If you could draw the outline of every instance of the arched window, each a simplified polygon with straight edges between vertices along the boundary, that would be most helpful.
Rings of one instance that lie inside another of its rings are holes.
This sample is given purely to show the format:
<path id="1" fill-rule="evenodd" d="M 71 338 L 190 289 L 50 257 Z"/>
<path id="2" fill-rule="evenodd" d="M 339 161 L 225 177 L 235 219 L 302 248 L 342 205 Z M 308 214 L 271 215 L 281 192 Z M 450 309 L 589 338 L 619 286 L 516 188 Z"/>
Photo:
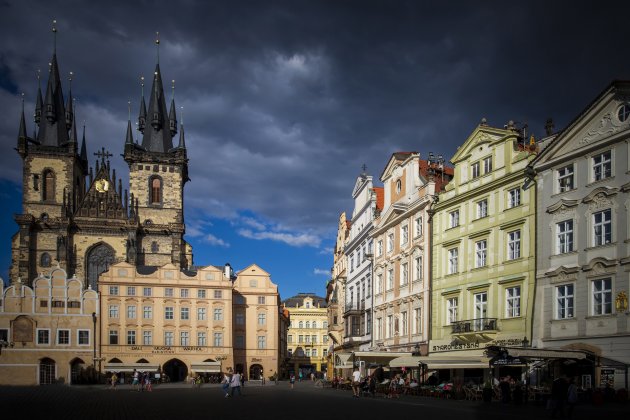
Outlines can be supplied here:
<path id="1" fill-rule="evenodd" d="M 303 328 L 303 321 L 300 321 L 299 324 L 299 328 Z"/>
<path id="2" fill-rule="evenodd" d="M 162 184 L 161 179 L 157 177 L 153 177 L 152 179 L 151 177 L 150 187 L 151 191 L 150 198 L 150 204 L 160 204 L 162 200 L 161 201 L 162 193 Z"/>
<path id="3" fill-rule="evenodd" d="M 55 201 L 55 176 L 52 170 L 45 171 L 43 176 L 44 180 L 43 185 L 43 201 Z"/>
<path id="4" fill-rule="evenodd" d="M 310 328 L 310 321 L 306 321 L 306 327 L 307 329 Z"/>
<path id="5" fill-rule="evenodd" d="M 51 258 L 49 254 L 48 253 L 44 253 L 41 255 L 40 262 L 40 266 L 43 267 L 50 267 L 51 263 Z"/>
<path id="6" fill-rule="evenodd" d="M 312 328 L 317 328 L 317 323 L 318 322 L 314 321 L 312 323 Z"/>

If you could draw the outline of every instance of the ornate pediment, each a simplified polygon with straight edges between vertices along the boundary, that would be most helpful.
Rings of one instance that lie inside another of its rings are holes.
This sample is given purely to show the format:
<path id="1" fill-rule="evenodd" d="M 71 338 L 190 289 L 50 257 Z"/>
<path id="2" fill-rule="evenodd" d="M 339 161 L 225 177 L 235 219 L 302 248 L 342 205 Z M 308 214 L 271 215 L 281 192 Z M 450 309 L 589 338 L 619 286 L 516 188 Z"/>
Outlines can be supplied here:
<path id="1" fill-rule="evenodd" d="M 565 213 L 570 212 L 572 208 L 577 206 L 579 202 L 578 200 L 561 199 L 561 200 L 555 203 L 547 208 L 547 213 L 552 214 Z"/>
<path id="2" fill-rule="evenodd" d="M 121 195 L 123 190 L 119 185 L 119 192 L 116 191 L 115 181 L 110 174 L 108 165 L 103 164 L 100 167 L 87 193 L 83 196 L 74 213 L 75 217 L 86 217 L 90 218 L 127 220 L 128 218 L 126 206 L 123 203 Z"/>
<path id="3" fill-rule="evenodd" d="M 587 276 L 591 277 L 609 274 L 614 274 L 615 270 L 615 266 L 617 265 L 617 261 L 601 257 L 598 257 L 593 259 L 587 264 L 581 267 L 583 271 L 588 272 Z"/>
<path id="4" fill-rule="evenodd" d="M 608 208 L 612 205 L 612 201 L 609 197 L 616 195 L 619 190 L 618 188 L 602 187 L 598 187 L 585 197 L 582 202 L 589 205 L 589 210 L 593 211 L 604 208 Z"/>
<path id="5" fill-rule="evenodd" d="M 618 110 L 620 103 L 628 102 L 629 97 L 618 97 L 614 104 L 613 109 L 605 113 L 596 121 L 591 124 L 588 129 L 580 138 L 579 143 L 581 146 L 590 144 L 603 137 L 608 137 L 619 132 L 630 128 L 629 120 L 621 121 L 618 114 Z"/>

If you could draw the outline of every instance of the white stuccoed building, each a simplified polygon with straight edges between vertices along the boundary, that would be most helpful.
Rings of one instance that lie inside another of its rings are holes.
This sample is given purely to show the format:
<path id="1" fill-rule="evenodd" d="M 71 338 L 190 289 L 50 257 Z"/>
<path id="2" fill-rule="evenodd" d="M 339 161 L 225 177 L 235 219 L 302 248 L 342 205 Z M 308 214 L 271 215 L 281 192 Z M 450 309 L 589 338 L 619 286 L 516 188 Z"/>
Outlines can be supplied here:
<path id="1" fill-rule="evenodd" d="M 582 350 L 592 355 L 592 364 L 583 366 L 570 374 L 578 376 L 578 387 L 604 387 L 607 383 L 616 388 L 628 387 L 627 365 L 630 361 L 630 327 L 628 303 L 630 260 L 630 226 L 628 219 L 630 176 L 630 82 L 613 82 L 563 131 L 550 141 L 545 151 L 533 162 L 537 192 L 537 264 L 535 310 L 532 346 L 542 348 Z"/>

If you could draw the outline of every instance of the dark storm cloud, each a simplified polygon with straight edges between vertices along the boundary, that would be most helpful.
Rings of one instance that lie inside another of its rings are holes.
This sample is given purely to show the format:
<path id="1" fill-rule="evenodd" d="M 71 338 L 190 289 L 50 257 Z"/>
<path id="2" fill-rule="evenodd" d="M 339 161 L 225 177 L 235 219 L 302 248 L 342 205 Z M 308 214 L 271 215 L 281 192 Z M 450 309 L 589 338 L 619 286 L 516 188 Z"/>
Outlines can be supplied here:
<path id="1" fill-rule="evenodd" d="M 17 92 L 25 91 L 27 114 L 31 114 L 36 86 L 35 71 L 40 68 L 44 77 L 52 49 L 51 19 L 58 19 L 58 56 L 62 72 L 74 71 L 73 93 L 78 99 L 78 120 L 86 119 L 90 150 L 102 145 L 121 153 L 125 134 L 128 100 L 132 100 L 132 122 L 137 116 L 140 74 L 150 79 L 156 60 L 154 33 L 160 31 L 160 64 L 170 100 L 170 79 L 176 79 L 176 102 L 183 108 L 192 181 L 186 188 L 188 208 L 193 220 L 213 216 L 244 220 L 243 211 L 252 211 L 261 218 L 264 229 L 253 229 L 243 220 L 239 232 L 251 239 L 269 238 L 295 244 L 333 237 L 339 211 L 352 209 L 350 193 L 363 162 L 377 179 L 391 153 L 401 149 L 452 156 L 483 116 L 493 125 L 502 126 L 510 119 L 529 124 L 530 131 L 541 136 L 546 117 L 553 117 L 559 130 L 614 78 L 630 78 L 626 30 L 627 5 L 623 2 L 490 2 L 348 1 L 74 2 L 34 2 L 9 1 L 1 5 L 0 95 L 2 140 L 6 151 L 15 144 L 20 103 Z M 0 154 L 5 179 L 19 180 L 19 161 L 15 153 Z M 198 222 L 207 235 L 212 229 Z M 124 164 L 119 157 L 115 163 L 122 170 Z"/>

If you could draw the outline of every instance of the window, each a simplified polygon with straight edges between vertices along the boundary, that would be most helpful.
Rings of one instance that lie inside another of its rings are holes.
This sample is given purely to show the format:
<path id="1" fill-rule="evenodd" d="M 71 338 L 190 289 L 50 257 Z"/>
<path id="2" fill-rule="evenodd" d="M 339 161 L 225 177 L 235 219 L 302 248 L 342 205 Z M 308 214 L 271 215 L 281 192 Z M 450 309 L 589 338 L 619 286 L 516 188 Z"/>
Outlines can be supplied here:
<path id="1" fill-rule="evenodd" d="M 558 182 L 559 188 L 558 190 L 560 193 L 574 189 L 574 173 L 573 166 L 572 164 L 558 170 Z"/>
<path id="2" fill-rule="evenodd" d="M 37 332 L 37 344 L 40 345 L 49 345 L 50 343 L 50 330 L 46 329 L 38 329 Z"/>
<path id="3" fill-rule="evenodd" d="M 298 337 L 298 341 L 299 343 L 303 343 L 304 341 L 304 337 L 303 335 L 299 335 Z"/>
<path id="4" fill-rule="evenodd" d="M 474 179 L 480 176 L 480 166 L 479 162 L 476 162 L 471 165 L 472 177 Z"/>
<path id="5" fill-rule="evenodd" d="M 573 318 L 574 300 L 574 288 L 573 284 L 567 284 L 567 285 L 556 286 L 556 295 L 557 315 L 557 319 L 566 319 Z"/>
<path id="6" fill-rule="evenodd" d="M 327 349 L 323 349 L 322 355 L 325 359 L 327 357 L 328 353 Z"/>
<path id="7" fill-rule="evenodd" d="M 480 218 L 487 217 L 488 213 L 488 207 L 487 200 L 485 199 L 478 202 L 477 203 L 477 218 Z"/>
<path id="8" fill-rule="evenodd" d="M 212 319 L 216 321 L 223 321 L 223 309 L 221 308 L 214 308 L 213 312 Z"/>
<path id="9" fill-rule="evenodd" d="M 258 316 L 258 325 L 265 325 L 266 323 L 266 314 L 264 313 L 259 313 Z"/>
<path id="10" fill-rule="evenodd" d="M 131 330 L 127 331 L 127 345 L 136 345 L 136 331 L 134 330 Z"/>
<path id="11" fill-rule="evenodd" d="M 521 290 L 520 286 L 506 288 L 506 317 L 508 318 L 519 317 L 520 315 Z"/>
<path id="12" fill-rule="evenodd" d="M 189 289 L 181 289 L 180 292 L 180 297 L 183 298 L 188 298 L 189 296 Z"/>
<path id="13" fill-rule="evenodd" d="M 594 181 L 598 181 L 607 178 L 611 177 L 612 171 L 611 150 L 600 154 L 593 157 L 593 177 Z"/>
<path id="14" fill-rule="evenodd" d="M 207 344 L 206 337 L 206 333 L 204 332 L 197 332 L 197 345 L 200 346 L 206 346 Z"/>
<path id="15" fill-rule="evenodd" d="M 398 193 L 402 192 L 401 191 L 402 184 L 400 179 L 396 181 L 396 192 Z"/>
<path id="16" fill-rule="evenodd" d="M 116 330 L 110 330 L 109 333 L 109 344 L 112 345 L 117 345 L 118 343 L 118 331 Z"/>
<path id="17" fill-rule="evenodd" d="M 143 331 L 143 345 L 152 345 L 153 341 L 152 340 L 152 331 Z"/>
<path id="18" fill-rule="evenodd" d="M 310 329 L 310 321 L 306 321 L 305 326 L 306 329 Z"/>
<path id="19" fill-rule="evenodd" d="M 592 281 L 593 299 L 593 309 L 592 311 L 593 315 L 603 315 L 612 314 L 612 288 L 611 286 L 612 282 L 610 278 L 600 279 Z"/>
<path id="20" fill-rule="evenodd" d="M 415 308 L 414 311 L 414 334 L 421 334 L 422 332 L 422 317 L 421 308 Z"/>
<path id="21" fill-rule="evenodd" d="M 243 349 L 245 346 L 244 342 L 245 344 L 244 336 L 240 335 L 237 335 L 235 338 L 235 343 L 234 347 L 236 348 Z"/>
<path id="22" fill-rule="evenodd" d="M 151 189 L 150 200 L 150 204 L 160 204 L 161 202 L 161 197 L 162 183 L 160 178 L 158 177 L 152 177 L 150 181 Z"/>
<path id="23" fill-rule="evenodd" d="M 386 332 L 387 338 L 392 337 L 394 333 L 393 316 L 394 315 L 388 315 L 387 318 Z"/>
<path id="24" fill-rule="evenodd" d="M 136 294 L 136 288 L 132 286 L 128 286 L 130 287 L 127 287 L 127 295 L 130 296 L 135 296 Z"/>
<path id="25" fill-rule="evenodd" d="M 382 256 L 383 252 L 383 241 L 381 240 L 380 239 L 377 243 L 377 256 Z"/>
<path id="26" fill-rule="evenodd" d="M 197 298 L 201 299 L 205 299 L 206 297 L 206 290 L 204 289 L 201 289 L 197 290 Z"/>
<path id="27" fill-rule="evenodd" d="M 612 242 L 612 232 L 611 209 L 607 209 L 593 214 L 593 222 L 594 230 L 593 245 L 596 246 L 604 245 Z"/>
<path id="28" fill-rule="evenodd" d="M 43 267 L 50 267 L 51 265 L 51 258 L 49 254 L 48 253 L 44 253 L 41 255 L 40 262 L 40 266 Z"/>
<path id="29" fill-rule="evenodd" d="M 625 122 L 630 116 L 630 107 L 628 104 L 624 104 L 618 109 L 617 114 L 617 116 L 620 122 Z"/>
<path id="30" fill-rule="evenodd" d="M 317 357 L 318 353 L 317 349 L 313 349 L 312 351 L 312 355 L 313 357 Z"/>
<path id="31" fill-rule="evenodd" d="M 214 298 L 217 299 L 222 299 L 222 290 L 214 290 Z"/>
<path id="32" fill-rule="evenodd" d="M 447 299 L 447 321 L 450 325 L 456 322 L 458 318 L 458 298 L 454 297 L 456 298 L 451 298 Z"/>
<path id="33" fill-rule="evenodd" d="M 401 227 L 401 245 L 406 245 L 408 242 L 408 226 L 406 225 Z"/>
<path id="34" fill-rule="evenodd" d="M 421 216 L 417 216 L 415 220 L 415 236 L 418 237 L 422 236 L 423 232 L 423 219 Z"/>
<path id="35" fill-rule="evenodd" d="M 382 331 L 383 325 L 382 318 L 378 317 L 376 321 L 376 339 L 382 339 L 383 337 L 383 329 Z"/>
<path id="36" fill-rule="evenodd" d="M 568 220 L 557 223 L 557 244 L 558 254 L 568 253 L 573 251 L 573 220 Z"/>
<path id="37" fill-rule="evenodd" d="M 171 331 L 165 331 L 164 334 L 164 345 L 166 346 L 170 346 L 174 345 L 174 333 Z"/>
<path id="38" fill-rule="evenodd" d="M 378 294 L 382 293 L 383 289 L 383 283 L 382 274 L 377 274 L 376 290 L 376 294 Z"/>
<path id="39" fill-rule="evenodd" d="M 311 355 L 311 349 L 306 349 L 305 351 L 305 355 L 306 357 L 310 357 Z"/>
<path id="40" fill-rule="evenodd" d="M 292 335 L 288 335 L 287 338 L 287 343 L 291 344 L 293 341 L 293 337 Z"/>
<path id="41" fill-rule="evenodd" d="M 118 305 L 110 305 L 109 308 L 109 318 L 118 318 L 119 316 L 119 309 Z"/>
<path id="42" fill-rule="evenodd" d="M 317 328 L 317 321 L 313 321 L 312 323 L 312 327 L 313 329 Z"/>
<path id="43" fill-rule="evenodd" d="M 487 292 L 482 292 L 474 294 L 474 316 L 475 320 L 474 322 L 476 331 L 484 329 L 484 322 L 487 315 Z"/>
<path id="44" fill-rule="evenodd" d="M 393 269 L 389 269 L 387 273 L 387 290 L 389 290 L 393 289 L 394 285 L 394 271 Z"/>
<path id="45" fill-rule="evenodd" d="M 521 193 L 520 188 L 515 188 L 508 191 L 508 208 L 512 208 L 520 205 L 521 203 Z"/>
<path id="46" fill-rule="evenodd" d="M 482 240 L 475 243 L 476 257 L 475 267 L 483 267 L 486 265 L 487 251 L 487 240 Z"/>
<path id="47" fill-rule="evenodd" d="M 458 248 L 453 248 L 448 250 L 448 274 L 453 274 L 458 272 Z"/>
<path id="48" fill-rule="evenodd" d="M 401 266 L 402 273 L 401 274 L 400 281 L 400 285 L 403 286 L 407 285 L 408 283 L 408 265 L 407 263 L 403 263 Z"/>
<path id="49" fill-rule="evenodd" d="M 389 233 L 387 237 L 387 251 L 388 253 L 393 251 L 394 239 L 394 235 L 393 233 Z"/>
<path id="50" fill-rule="evenodd" d="M 313 344 L 317 344 L 317 335 L 311 335 L 311 343 Z"/>
<path id="51" fill-rule="evenodd" d="M 174 289 L 172 288 L 165 288 L 165 292 L 164 293 L 165 297 L 173 297 L 174 295 Z"/>
<path id="52" fill-rule="evenodd" d="M 43 201 L 55 201 L 55 177 L 53 172 L 49 170 L 44 172 L 43 177 L 44 181 L 43 186 Z"/>
<path id="53" fill-rule="evenodd" d="M 328 321 L 323 321 L 322 329 L 323 327 L 323 329 L 327 329 L 328 327 Z"/>
<path id="54" fill-rule="evenodd" d="M 118 286 L 110 286 L 109 289 L 109 294 L 112 295 L 117 295 L 119 294 L 119 290 Z"/>
<path id="55" fill-rule="evenodd" d="M 245 321 L 244 314 L 242 313 L 236 313 L 236 317 L 235 321 L 237 325 L 244 325 Z"/>
<path id="56" fill-rule="evenodd" d="M 484 173 L 485 174 L 487 174 L 491 172 L 492 170 L 492 157 L 490 156 L 483 159 Z"/>
<path id="57" fill-rule="evenodd" d="M 366 334 L 371 334 L 372 322 L 372 313 L 371 311 L 367 311 L 366 318 Z M 323 342 L 326 343 L 328 342 L 328 336 L 323 336 Z"/>
<path id="58" fill-rule="evenodd" d="M 143 319 L 152 319 L 152 307 L 150 306 L 144 306 L 143 311 Z"/>
<path id="59" fill-rule="evenodd" d="M 419 256 L 415 258 L 415 280 L 417 281 L 422 280 L 423 276 L 423 263 L 422 256 Z"/>
<path id="60" fill-rule="evenodd" d="M 258 304 L 261 305 L 265 305 L 265 296 L 258 296 Z"/>
<path id="61" fill-rule="evenodd" d="M 151 297 L 152 295 L 152 289 L 149 287 L 144 287 L 143 290 L 143 296 L 147 297 Z"/>
<path id="62" fill-rule="evenodd" d="M 173 320 L 174 318 L 174 308 L 172 307 L 165 307 L 165 319 L 168 320 Z"/>
<path id="63" fill-rule="evenodd" d="M 69 345 L 70 343 L 70 330 L 66 329 L 62 329 L 57 331 L 57 344 L 60 345 Z"/>
<path id="64" fill-rule="evenodd" d="M 354 255 L 353 253 L 350 257 L 350 272 L 353 272 L 354 270 Z"/>
<path id="65" fill-rule="evenodd" d="M 401 312 L 401 335 L 407 335 L 408 333 L 408 314 L 405 310 L 404 312 Z"/>
<path id="66" fill-rule="evenodd" d="M 366 297 L 370 297 L 371 295 L 371 279 L 368 274 L 367 278 L 366 276 L 367 284 L 367 293 Z"/>
<path id="67" fill-rule="evenodd" d="M 266 347 L 266 336 L 258 336 L 257 339 L 257 348 L 260 349 L 265 349 Z"/>
<path id="68" fill-rule="evenodd" d="M 207 319 L 206 308 L 204 307 L 198 307 L 197 310 L 197 320 L 204 321 Z"/>
<path id="69" fill-rule="evenodd" d="M 183 346 L 189 346 L 190 344 L 189 332 L 187 331 L 181 331 L 180 334 L 180 345 Z"/>
<path id="70" fill-rule="evenodd" d="M 449 213 L 449 224 L 450 228 L 453 228 L 459 226 L 459 210 L 455 210 Z"/>
<path id="71" fill-rule="evenodd" d="M 180 316 L 181 320 L 189 320 L 190 318 L 190 308 L 186 307 L 180 309 Z"/>
<path id="72" fill-rule="evenodd" d="M 512 260 L 520 258 L 521 254 L 520 229 L 516 231 L 510 232 L 508 234 L 508 260 Z"/>
<path id="73" fill-rule="evenodd" d="M 130 319 L 135 319 L 136 317 L 136 307 L 135 305 L 131 305 L 127 307 L 127 318 Z"/>

